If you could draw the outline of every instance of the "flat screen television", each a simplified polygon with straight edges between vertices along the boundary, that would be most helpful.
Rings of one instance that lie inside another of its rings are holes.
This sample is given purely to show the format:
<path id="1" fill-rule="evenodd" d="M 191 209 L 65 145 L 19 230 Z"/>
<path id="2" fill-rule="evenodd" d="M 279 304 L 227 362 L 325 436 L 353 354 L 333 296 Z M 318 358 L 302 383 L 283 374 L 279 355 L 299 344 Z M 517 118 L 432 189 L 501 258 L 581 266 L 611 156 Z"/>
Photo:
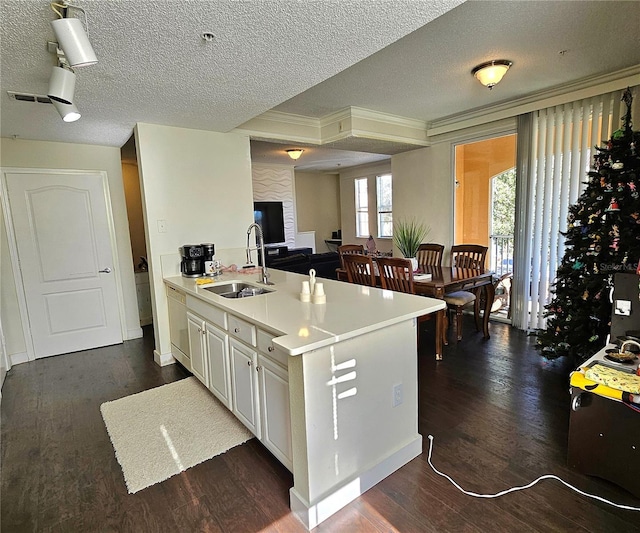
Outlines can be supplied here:
<path id="1" fill-rule="evenodd" d="M 285 240 L 285 236 L 283 210 L 283 203 L 275 201 L 263 201 L 259 202 L 254 202 L 254 221 L 261 226 L 263 233 L 265 244 L 272 244 L 283 243 Z"/>

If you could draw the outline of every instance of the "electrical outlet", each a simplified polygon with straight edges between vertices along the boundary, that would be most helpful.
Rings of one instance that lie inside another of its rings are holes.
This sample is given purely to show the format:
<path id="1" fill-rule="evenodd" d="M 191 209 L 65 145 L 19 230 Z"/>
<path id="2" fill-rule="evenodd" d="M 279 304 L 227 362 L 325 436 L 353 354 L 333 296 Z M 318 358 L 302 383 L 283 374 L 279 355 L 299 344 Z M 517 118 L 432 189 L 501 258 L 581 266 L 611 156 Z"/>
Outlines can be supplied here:
<path id="1" fill-rule="evenodd" d="M 393 407 L 397 407 L 403 403 L 403 393 L 402 384 L 398 384 L 393 387 Z"/>
<path id="2" fill-rule="evenodd" d="M 158 233 L 166 233 L 167 229 L 166 228 L 166 220 L 162 219 L 158 219 L 160 220 L 157 220 Z"/>

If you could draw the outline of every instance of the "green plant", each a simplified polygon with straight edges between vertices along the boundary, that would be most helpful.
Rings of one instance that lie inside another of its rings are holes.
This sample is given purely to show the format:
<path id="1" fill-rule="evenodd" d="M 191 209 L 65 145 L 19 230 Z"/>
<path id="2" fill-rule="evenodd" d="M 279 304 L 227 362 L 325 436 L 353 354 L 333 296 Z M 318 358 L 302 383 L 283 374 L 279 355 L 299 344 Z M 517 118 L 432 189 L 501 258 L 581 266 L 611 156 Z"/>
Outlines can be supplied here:
<path id="1" fill-rule="evenodd" d="M 418 221 L 414 218 L 399 220 L 394 223 L 393 236 L 393 242 L 405 258 L 412 258 L 416 256 L 419 246 L 430 232 L 430 227 Z"/>

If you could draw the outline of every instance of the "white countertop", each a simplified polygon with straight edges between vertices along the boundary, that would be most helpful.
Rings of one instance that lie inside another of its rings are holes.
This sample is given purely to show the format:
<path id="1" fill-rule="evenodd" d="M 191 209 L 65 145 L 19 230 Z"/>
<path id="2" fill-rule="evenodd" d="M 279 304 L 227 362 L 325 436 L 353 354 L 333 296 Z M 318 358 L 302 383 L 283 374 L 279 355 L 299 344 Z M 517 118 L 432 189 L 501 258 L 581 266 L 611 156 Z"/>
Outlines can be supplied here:
<path id="1" fill-rule="evenodd" d="M 290 355 L 297 355 L 351 338 L 416 317 L 436 312 L 445 308 L 445 304 L 442 300 L 390 291 L 321 278 L 316 281 L 323 283 L 326 296 L 326 304 L 303 303 L 299 298 L 303 279 L 307 281 L 309 276 L 269 269 L 272 293 L 237 299 L 225 298 L 196 285 L 195 279 L 178 276 L 164 278 L 166 283 L 225 310 L 282 336 L 275 338 L 273 342 Z M 233 281 L 240 281 L 262 287 L 257 281 L 258 274 L 238 273 L 224 273 L 215 280 L 214 284 L 219 285 Z"/>

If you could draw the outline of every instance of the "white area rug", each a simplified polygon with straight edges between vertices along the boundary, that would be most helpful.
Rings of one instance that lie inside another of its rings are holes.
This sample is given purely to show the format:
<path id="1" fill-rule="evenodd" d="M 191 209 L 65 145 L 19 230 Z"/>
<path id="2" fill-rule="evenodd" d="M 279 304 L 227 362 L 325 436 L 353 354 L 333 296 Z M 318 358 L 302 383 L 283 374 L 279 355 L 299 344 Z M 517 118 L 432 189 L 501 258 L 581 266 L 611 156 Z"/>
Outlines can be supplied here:
<path id="1" fill-rule="evenodd" d="M 185 379 L 100 405 L 101 412 L 115 451 L 116 457 L 121 466 L 129 493 L 134 493 L 168 478 L 230 449 L 250 439 L 254 435 L 194 377 Z"/>

